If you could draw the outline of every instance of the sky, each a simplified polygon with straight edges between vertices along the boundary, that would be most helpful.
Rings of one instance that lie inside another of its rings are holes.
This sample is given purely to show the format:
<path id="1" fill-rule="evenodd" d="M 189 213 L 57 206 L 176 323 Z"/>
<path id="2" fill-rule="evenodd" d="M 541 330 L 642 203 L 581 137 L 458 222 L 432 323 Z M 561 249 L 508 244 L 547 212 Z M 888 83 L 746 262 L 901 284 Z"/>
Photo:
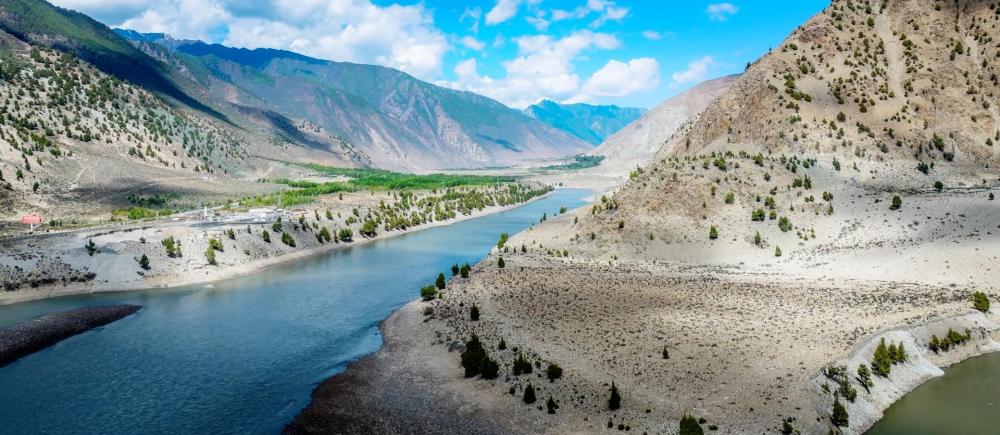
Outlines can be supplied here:
<path id="1" fill-rule="evenodd" d="M 57 5 L 82 12 L 108 25 L 146 32 L 163 32 L 180 39 L 196 39 L 237 47 L 286 49 L 322 59 L 382 65 L 399 69 L 420 79 L 443 86 L 487 95 L 515 108 L 523 108 L 545 98 L 564 103 L 578 102 L 650 108 L 704 80 L 741 72 L 746 65 L 779 44 L 794 29 L 827 6 L 830 0 L 732 0 L 727 2 L 687 0 L 420 0 L 49 0 Z"/>

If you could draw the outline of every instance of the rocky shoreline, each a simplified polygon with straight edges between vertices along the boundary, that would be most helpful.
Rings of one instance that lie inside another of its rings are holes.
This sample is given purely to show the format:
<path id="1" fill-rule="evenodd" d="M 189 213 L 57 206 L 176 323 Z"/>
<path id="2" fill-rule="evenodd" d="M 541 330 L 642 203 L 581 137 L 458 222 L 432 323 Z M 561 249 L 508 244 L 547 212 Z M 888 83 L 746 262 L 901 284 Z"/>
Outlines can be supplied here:
<path id="1" fill-rule="evenodd" d="M 62 340 L 121 319 L 137 312 L 142 306 L 121 304 L 104 306 L 86 307 L 52 313 L 40 317 L 15 324 L 0 331 L 0 367 L 7 365 L 23 357 L 46 348 Z"/>

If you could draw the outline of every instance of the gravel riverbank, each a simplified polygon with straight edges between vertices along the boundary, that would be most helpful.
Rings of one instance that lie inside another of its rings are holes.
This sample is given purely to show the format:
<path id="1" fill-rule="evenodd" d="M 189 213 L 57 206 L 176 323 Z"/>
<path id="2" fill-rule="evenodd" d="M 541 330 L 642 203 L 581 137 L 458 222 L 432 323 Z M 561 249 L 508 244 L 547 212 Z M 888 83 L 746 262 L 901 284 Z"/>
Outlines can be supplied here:
<path id="1" fill-rule="evenodd" d="M 37 318 L 18 323 L 0 331 L 0 367 L 7 365 L 22 357 L 29 355 L 70 337 L 110 323 L 133 314 L 139 310 L 141 305 L 114 305 L 80 308 L 43 315 Z"/>

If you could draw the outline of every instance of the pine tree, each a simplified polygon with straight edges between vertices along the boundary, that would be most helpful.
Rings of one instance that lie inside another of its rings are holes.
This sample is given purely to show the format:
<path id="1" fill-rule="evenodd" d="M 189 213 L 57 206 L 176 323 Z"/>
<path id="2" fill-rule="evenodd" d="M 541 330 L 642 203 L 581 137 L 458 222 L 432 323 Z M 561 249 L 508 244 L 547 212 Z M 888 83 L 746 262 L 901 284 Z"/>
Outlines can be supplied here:
<path id="1" fill-rule="evenodd" d="M 621 403 L 621 398 L 618 390 L 615 383 L 612 382 L 608 404 L 610 410 L 613 411 L 620 409 Z"/>
<path id="2" fill-rule="evenodd" d="M 463 278 L 468 278 L 470 274 L 471 270 L 471 268 L 468 263 L 465 263 L 460 269 L 460 276 Z"/>
<path id="3" fill-rule="evenodd" d="M 849 424 L 849 416 L 846 409 L 840 401 L 839 396 L 835 395 L 835 401 L 833 405 L 833 409 L 831 417 L 832 422 L 835 426 L 840 427 L 847 427 Z"/>
<path id="4" fill-rule="evenodd" d="M 865 387 L 866 391 L 869 391 L 870 388 L 874 386 L 874 384 L 871 378 L 871 374 L 868 368 L 868 365 L 862 362 L 858 367 L 857 371 L 859 382 L 861 385 Z"/>
<path id="5" fill-rule="evenodd" d="M 774 256 L 776 257 L 780 257 L 782 256 L 782 252 L 779 246 L 776 246 Z"/>
<path id="6" fill-rule="evenodd" d="M 536 400 L 534 387 L 529 382 L 524 391 L 523 398 L 523 402 L 526 404 L 533 404 Z"/>
<path id="7" fill-rule="evenodd" d="M 459 274 L 460 270 L 460 268 L 456 262 L 451 268 L 452 276 L 455 276 Z"/>
<path id="8" fill-rule="evenodd" d="M 513 362 L 512 367 L 512 373 L 516 376 L 523 374 L 531 374 L 533 369 L 531 364 L 524 358 L 523 354 L 519 353 Z"/>
<path id="9" fill-rule="evenodd" d="M 149 270 L 150 268 L 150 263 L 149 259 L 146 254 L 143 254 L 139 260 L 139 264 L 141 268 L 145 270 Z"/>
<path id="10" fill-rule="evenodd" d="M 482 345 L 480 340 L 474 332 L 465 344 L 465 349 L 461 355 L 461 363 L 465 372 L 465 377 L 471 377 L 475 376 L 481 372 L 482 364 L 483 359 L 487 357 L 485 350 Z"/>
<path id="11" fill-rule="evenodd" d="M 548 414 L 555 414 L 558 407 L 558 406 L 552 397 L 550 396 L 548 400 L 546 405 Z"/>
<path id="12" fill-rule="evenodd" d="M 478 321 L 480 316 L 480 312 L 478 307 L 477 305 L 473 305 L 470 309 L 470 320 L 473 321 Z"/>
<path id="13" fill-rule="evenodd" d="M 503 269 L 505 266 L 505 262 L 502 256 L 500 256 L 498 262 L 498 268 Z"/>
<path id="14" fill-rule="evenodd" d="M 714 226 L 714 225 L 710 227 L 709 236 L 710 239 L 713 240 L 717 239 L 719 235 L 718 229 Z"/>
<path id="15" fill-rule="evenodd" d="M 879 376 L 888 377 L 890 373 L 892 362 L 884 338 L 882 338 L 874 353 L 872 362 L 871 364 L 873 373 Z"/>
<path id="16" fill-rule="evenodd" d="M 443 273 L 439 273 L 435 283 L 436 287 L 440 290 L 444 290 L 446 287 L 446 279 Z"/>
<path id="17" fill-rule="evenodd" d="M 670 359 L 668 350 L 666 346 L 665 345 L 662 351 L 662 355 L 663 359 Z"/>

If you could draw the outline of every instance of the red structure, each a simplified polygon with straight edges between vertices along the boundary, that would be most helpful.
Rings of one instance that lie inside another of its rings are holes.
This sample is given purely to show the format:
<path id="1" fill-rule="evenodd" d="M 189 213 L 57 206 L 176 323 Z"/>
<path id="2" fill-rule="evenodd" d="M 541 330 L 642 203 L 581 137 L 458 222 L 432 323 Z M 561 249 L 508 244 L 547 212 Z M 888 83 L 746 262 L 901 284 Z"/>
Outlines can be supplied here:
<path id="1" fill-rule="evenodd" d="M 38 215 L 25 215 L 21 217 L 21 223 L 23 224 L 30 225 L 30 232 L 34 232 L 34 226 L 42 224 L 42 217 Z"/>

